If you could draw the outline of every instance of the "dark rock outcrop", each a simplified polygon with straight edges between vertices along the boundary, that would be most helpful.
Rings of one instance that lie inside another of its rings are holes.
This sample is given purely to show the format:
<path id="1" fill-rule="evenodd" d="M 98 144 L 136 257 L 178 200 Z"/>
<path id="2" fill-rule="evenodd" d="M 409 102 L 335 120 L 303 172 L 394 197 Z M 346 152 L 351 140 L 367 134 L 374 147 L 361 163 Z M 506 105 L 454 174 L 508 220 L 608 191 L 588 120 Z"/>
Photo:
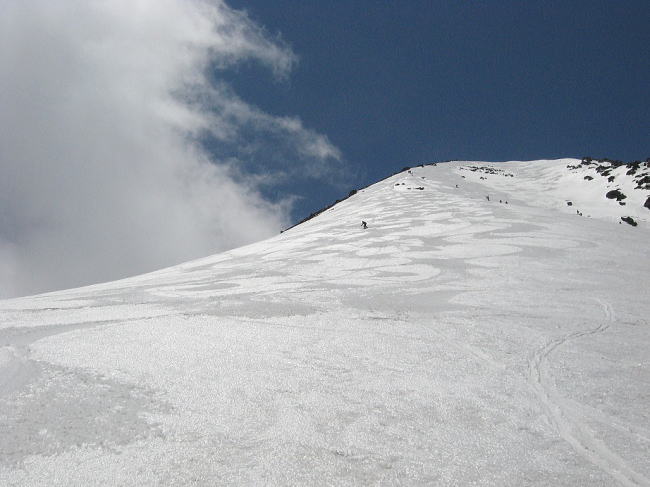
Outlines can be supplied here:
<path id="1" fill-rule="evenodd" d="M 618 201 L 620 201 L 627 198 L 628 197 L 619 190 L 617 188 L 616 190 L 612 190 L 606 193 L 606 197 L 609 199 L 615 199 Z"/>
<path id="2" fill-rule="evenodd" d="M 621 219 L 622 221 L 627 223 L 632 226 L 636 226 L 638 225 L 636 221 L 631 217 L 627 216 L 629 217 L 621 217 Z"/>
<path id="3" fill-rule="evenodd" d="M 643 189 L 643 188 L 645 184 L 645 189 L 650 189 L 650 176 L 646 175 L 646 176 L 640 178 L 636 181 L 637 185 L 635 189 Z"/>

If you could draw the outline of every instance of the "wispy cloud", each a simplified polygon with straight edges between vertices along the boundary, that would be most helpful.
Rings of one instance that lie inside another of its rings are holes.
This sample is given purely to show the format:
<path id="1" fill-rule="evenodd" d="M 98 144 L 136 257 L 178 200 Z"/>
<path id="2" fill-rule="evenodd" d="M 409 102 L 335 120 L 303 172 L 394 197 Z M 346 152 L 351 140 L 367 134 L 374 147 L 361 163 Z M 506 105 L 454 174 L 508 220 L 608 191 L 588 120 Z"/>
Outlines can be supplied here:
<path id="1" fill-rule="evenodd" d="M 251 59 L 269 68 L 275 78 L 287 77 L 298 58 L 285 43 L 221 1 L 185 0 L 70 0 L 62 3 L 43 0 L 5 1 L 0 18 L 0 297 L 36 292 L 125 276 L 207 254 L 273 234 L 287 222 L 291 199 L 269 202 L 260 194 L 260 185 L 298 173 L 319 179 L 335 172 L 341 153 L 325 136 L 306 128 L 298 118 L 272 116 L 245 102 L 227 84 L 214 79 L 214 72 Z M 211 140 L 211 150 L 206 150 L 206 138 Z"/>

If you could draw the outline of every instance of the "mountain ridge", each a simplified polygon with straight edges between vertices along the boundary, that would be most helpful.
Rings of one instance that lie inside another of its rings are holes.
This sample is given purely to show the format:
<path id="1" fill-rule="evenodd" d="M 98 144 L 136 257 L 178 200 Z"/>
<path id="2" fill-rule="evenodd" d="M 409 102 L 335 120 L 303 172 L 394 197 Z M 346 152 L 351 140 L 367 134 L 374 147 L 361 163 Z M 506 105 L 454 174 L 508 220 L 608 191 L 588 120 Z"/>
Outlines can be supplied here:
<path id="1" fill-rule="evenodd" d="M 633 175 L 637 186 L 632 189 L 639 190 L 647 190 L 647 197 L 644 202 L 643 207 L 650 209 L 650 157 L 644 161 L 637 160 L 629 162 L 604 158 L 583 157 L 582 159 L 561 158 L 548 160 L 510 161 L 491 162 L 475 161 L 449 160 L 423 163 L 405 167 L 401 170 L 361 188 L 351 190 L 349 194 L 313 212 L 306 217 L 282 231 L 281 233 L 291 229 L 317 216 L 323 212 L 344 201 L 357 192 L 375 184 L 379 183 L 395 175 L 409 171 L 414 167 L 436 166 L 437 164 L 454 163 L 483 164 L 495 165 L 515 163 L 535 163 L 545 161 L 575 161 L 577 165 L 567 164 L 567 168 L 574 171 L 592 165 L 599 164 L 595 167 L 589 167 L 585 169 L 593 169 L 599 175 L 608 177 L 608 183 L 614 183 L 616 176 L 610 176 L 612 170 L 621 167 L 627 169 L 625 176 Z M 595 178 L 586 170 L 584 180 L 592 180 Z"/>

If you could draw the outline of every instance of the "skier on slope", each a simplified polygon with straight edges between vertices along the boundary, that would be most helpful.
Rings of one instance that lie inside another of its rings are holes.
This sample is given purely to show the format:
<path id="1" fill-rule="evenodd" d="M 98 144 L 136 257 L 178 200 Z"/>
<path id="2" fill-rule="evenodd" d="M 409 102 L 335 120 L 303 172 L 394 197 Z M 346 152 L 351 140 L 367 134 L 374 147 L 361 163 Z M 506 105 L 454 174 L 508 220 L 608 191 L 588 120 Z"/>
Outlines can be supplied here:
<path id="1" fill-rule="evenodd" d="M 364 220 L 363 222 L 362 220 L 361 225 L 364 228 L 362 229 L 367 229 L 367 224 Z"/>

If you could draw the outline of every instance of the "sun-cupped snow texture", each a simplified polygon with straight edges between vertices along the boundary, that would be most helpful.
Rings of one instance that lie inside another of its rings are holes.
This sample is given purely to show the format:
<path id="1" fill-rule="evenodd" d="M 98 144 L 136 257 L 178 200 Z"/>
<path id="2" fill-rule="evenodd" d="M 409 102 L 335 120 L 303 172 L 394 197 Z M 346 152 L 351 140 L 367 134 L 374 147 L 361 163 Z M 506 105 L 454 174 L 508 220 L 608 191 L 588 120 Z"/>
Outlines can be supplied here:
<path id="1" fill-rule="evenodd" d="M 574 160 L 518 163 L 457 162 L 412 168 L 367 188 L 311 220 L 267 241 L 145 275 L 95 286 L 0 302 L 0 485 L 367 485 L 386 484 L 429 485 L 650 486 L 650 299 L 647 218 L 627 187 L 627 206 L 605 197 L 608 185 L 575 177 Z M 619 216 L 632 216 L 640 225 L 617 224 Z"/>

